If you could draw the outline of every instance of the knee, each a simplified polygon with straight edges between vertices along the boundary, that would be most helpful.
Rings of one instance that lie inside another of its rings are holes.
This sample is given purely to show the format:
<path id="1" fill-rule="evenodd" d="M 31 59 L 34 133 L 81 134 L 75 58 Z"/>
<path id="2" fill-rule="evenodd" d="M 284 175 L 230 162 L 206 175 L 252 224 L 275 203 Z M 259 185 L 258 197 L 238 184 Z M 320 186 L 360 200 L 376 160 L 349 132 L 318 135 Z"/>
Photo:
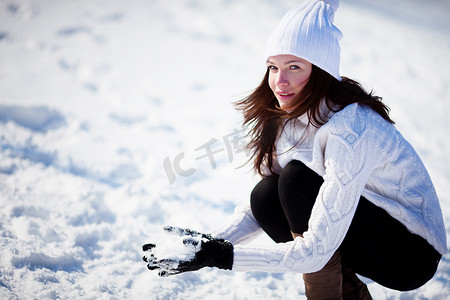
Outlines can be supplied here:
<path id="1" fill-rule="evenodd" d="M 309 177 L 314 176 L 318 176 L 316 173 L 306 166 L 303 162 L 296 160 L 292 160 L 292 161 L 288 163 L 282 171 L 280 175 L 279 184 L 283 184 L 291 182 L 293 180 L 302 182 L 303 181 L 308 180 Z"/>
<path id="2" fill-rule="evenodd" d="M 271 176 L 263 178 L 253 189 L 250 196 L 250 203 L 252 211 L 255 216 L 260 214 L 258 213 L 262 211 L 267 211 L 267 207 L 271 207 L 273 201 L 278 201 L 278 175 L 273 175 L 275 176 Z"/>
<path id="3" fill-rule="evenodd" d="M 312 192 L 313 193 L 317 194 L 318 191 L 323 182 L 323 178 L 318 175 L 318 174 L 308 167 L 302 162 L 297 160 L 293 160 L 287 164 L 280 174 L 278 183 L 278 187 L 281 193 L 291 193 L 293 190 L 295 193 L 302 192 L 299 190 L 304 190 L 308 193 Z"/>

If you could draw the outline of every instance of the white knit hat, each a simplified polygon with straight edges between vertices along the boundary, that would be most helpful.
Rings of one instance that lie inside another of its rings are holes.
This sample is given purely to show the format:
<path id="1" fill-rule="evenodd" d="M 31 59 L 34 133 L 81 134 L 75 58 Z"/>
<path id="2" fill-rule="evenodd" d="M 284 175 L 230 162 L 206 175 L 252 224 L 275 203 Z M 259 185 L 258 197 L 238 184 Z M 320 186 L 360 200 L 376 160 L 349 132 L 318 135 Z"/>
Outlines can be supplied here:
<path id="1" fill-rule="evenodd" d="M 337 79 L 342 80 L 339 74 L 340 56 L 340 50 L 339 41 L 342 37 L 342 34 L 338 28 L 333 25 L 334 14 L 339 5 L 339 0 L 305 0 L 299 5 L 290 10 L 282 19 L 280 23 L 272 33 L 267 44 L 266 51 L 266 57 L 284 54 L 294 55 L 306 60 L 332 75 Z"/>

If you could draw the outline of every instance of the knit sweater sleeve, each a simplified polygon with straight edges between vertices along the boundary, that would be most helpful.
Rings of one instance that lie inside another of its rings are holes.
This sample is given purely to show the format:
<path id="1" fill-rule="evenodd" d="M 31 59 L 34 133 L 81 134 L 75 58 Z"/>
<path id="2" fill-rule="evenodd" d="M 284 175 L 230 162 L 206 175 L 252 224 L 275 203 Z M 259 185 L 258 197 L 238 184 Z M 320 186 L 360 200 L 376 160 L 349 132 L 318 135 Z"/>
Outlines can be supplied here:
<path id="1" fill-rule="evenodd" d="M 302 237 L 298 237 L 292 242 L 275 244 L 265 247 L 235 246 L 234 251 L 234 269 L 238 271 L 258 271 L 281 272 L 291 271 L 305 273 L 319 271 L 328 261 L 341 244 L 352 221 L 361 193 L 376 163 L 376 150 L 372 143 L 372 139 L 364 119 L 358 117 L 353 110 L 347 118 L 342 111 L 340 117 L 333 118 L 317 132 L 314 144 L 313 159 L 320 162 L 324 169 L 324 182 L 319 191 L 309 222 L 309 227 Z"/>
<path id="2" fill-rule="evenodd" d="M 261 228 L 254 217 L 249 205 L 250 204 L 245 203 L 236 207 L 233 213 L 222 226 L 211 233 L 214 237 L 222 238 L 229 241 L 233 244 L 238 244 L 243 242 L 247 242 L 255 238 L 258 234 L 262 232 Z"/>

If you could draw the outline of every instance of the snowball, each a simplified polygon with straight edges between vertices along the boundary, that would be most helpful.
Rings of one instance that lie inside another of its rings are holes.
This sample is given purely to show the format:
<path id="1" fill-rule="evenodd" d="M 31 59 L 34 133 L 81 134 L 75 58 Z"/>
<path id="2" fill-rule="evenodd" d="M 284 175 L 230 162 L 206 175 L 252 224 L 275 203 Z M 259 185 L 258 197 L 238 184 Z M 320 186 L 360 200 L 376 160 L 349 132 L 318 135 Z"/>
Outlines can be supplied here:
<path id="1" fill-rule="evenodd" d="M 200 249 L 202 240 L 204 240 L 201 235 L 193 237 L 191 236 L 180 236 L 173 234 L 165 234 L 160 237 L 155 241 L 156 247 L 148 250 L 146 257 L 151 260 L 150 256 L 153 254 L 157 261 L 163 260 L 170 260 L 170 268 L 176 268 L 180 262 L 185 261 L 189 261 L 193 259 L 195 255 Z"/>

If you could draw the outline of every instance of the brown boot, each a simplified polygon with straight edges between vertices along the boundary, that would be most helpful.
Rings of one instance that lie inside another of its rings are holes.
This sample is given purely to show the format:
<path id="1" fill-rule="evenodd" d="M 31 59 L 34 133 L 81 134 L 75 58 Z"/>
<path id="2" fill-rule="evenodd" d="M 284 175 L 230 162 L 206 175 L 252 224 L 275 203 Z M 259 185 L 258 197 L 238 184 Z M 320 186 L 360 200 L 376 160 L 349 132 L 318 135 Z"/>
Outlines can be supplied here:
<path id="1" fill-rule="evenodd" d="M 326 299 L 333 300 L 342 300 L 342 281 L 341 262 L 341 258 L 339 250 L 337 250 L 325 266 L 320 270 L 316 272 L 303 274 L 303 278 L 305 285 L 305 292 L 307 299 L 316 300 L 322 300 Z M 301 235 L 293 233 L 294 238 Z"/>
<path id="2" fill-rule="evenodd" d="M 343 291 L 342 295 L 344 300 L 373 300 L 366 285 L 358 278 L 354 270 L 343 261 L 341 261 L 342 265 L 343 284 L 342 287 Z"/>

